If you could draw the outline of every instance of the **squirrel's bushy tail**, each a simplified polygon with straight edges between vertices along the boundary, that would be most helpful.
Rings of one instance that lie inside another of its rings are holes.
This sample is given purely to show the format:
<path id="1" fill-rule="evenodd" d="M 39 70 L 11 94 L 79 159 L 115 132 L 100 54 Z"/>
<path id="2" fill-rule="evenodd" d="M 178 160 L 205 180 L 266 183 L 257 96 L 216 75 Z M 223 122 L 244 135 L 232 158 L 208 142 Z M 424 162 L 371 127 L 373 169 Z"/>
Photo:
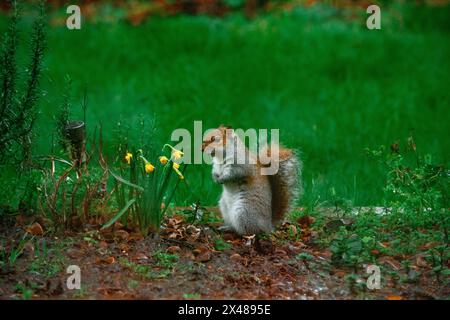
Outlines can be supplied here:
<path id="1" fill-rule="evenodd" d="M 272 221 L 274 225 L 278 224 L 290 210 L 292 210 L 294 205 L 301 195 L 303 190 L 301 185 L 302 163 L 297 154 L 292 150 L 279 147 L 279 171 L 274 175 L 270 175 L 269 178 L 272 194 Z M 270 154 L 270 149 L 268 151 Z"/>

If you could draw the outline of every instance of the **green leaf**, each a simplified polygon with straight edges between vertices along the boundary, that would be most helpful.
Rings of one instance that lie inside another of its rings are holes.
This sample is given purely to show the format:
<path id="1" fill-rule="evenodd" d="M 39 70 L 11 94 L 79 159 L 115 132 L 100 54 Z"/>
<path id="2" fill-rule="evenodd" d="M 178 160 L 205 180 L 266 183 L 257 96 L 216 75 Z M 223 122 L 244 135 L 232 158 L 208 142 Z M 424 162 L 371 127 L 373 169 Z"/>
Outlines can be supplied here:
<path id="1" fill-rule="evenodd" d="M 134 188 L 138 189 L 140 191 L 144 191 L 144 188 L 133 183 L 117 175 L 110 170 L 109 171 L 114 178 L 123 183 Z"/>
<path id="2" fill-rule="evenodd" d="M 134 199 L 129 200 L 125 206 L 109 221 L 104 225 L 103 226 L 101 229 L 104 229 L 109 227 L 115 223 L 130 207 L 136 200 L 136 199 L 132 198 Z"/>

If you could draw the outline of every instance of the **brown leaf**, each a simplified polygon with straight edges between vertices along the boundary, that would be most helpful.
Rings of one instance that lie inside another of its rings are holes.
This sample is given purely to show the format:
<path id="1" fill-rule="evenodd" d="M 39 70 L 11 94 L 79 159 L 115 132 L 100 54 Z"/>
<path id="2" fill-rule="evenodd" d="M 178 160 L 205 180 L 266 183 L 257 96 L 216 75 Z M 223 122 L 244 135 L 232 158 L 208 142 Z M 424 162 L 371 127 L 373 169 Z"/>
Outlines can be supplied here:
<path id="1" fill-rule="evenodd" d="M 201 250 L 197 248 L 198 249 L 195 249 L 191 252 L 195 255 L 198 255 L 202 253 L 202 250 Z"/>
<path id="2" fill-rule="evenodd" d="M 212 256 L 210 251 L 208 251 L 203 253 L 202 253 L 196 256 L 195 260 L 198 262 L 206 262 L 210 260 Z"/>
<path id="3" fill-rule="evenodd" d="M 107 258 L 102 260 L 102 262 L 106 263 L 107 264 L 113 264 L 115 262 L 115 258 L 112 256 L 111 256 Z"/>
<path id="4" fill-rule="evenodd" d="M 26 229 L 26 232 L 30 233 L 32 235 L 43 235 L 44 231 L 42 227 L 39 223 L 36 222 L 34 223 Z"/>
<path id="5" fill-rule="evenodd" d="M 128 239 L 130 241 L 138 241 L 143 240 L 144 237 L 143 236 L 141 233 L 135 232 L 137 233 L 131 233 Z"/>
<path id="6" fill-rule="evenodd" d="M 234 262 L 238 263 L 242 261 L 243 259 L 243 258 L 240 254 L 236 253 L 234 255 L 233 253 L 230 257 L 230 261 L 231 260 Z"/>
<path id="7" fill-rule="evenodd" d="M 108 247 L 108 243 L 104 241 L 100 241 L 99 244 L 99 248 L 107 248 Z"/>
<path id="8" fill-rule="evenodd" d="M 278 255 L 286 256 L 287 255 L 286 251 L 283 250 L 279 248 L 276 248 L 274 253 Z"/>
<path id="9" fill-rule="evenodd" d="M 391 266 L 394 270 L 400 270 L 401 268 L 401 264 L 392 258 L 388 256 L 383 256 L 378 259 L 378 263 L 383 264 L 387 264 Z"/>
<path id="10" fill-rule="evenodd" d="M 129 233 L 127 231 L 123 230 L 118 230 L 114 231 L 114 238 L 118 239 L 122 241 L 127 241 L 129 237 Z"/>
<path id="11" fill-rule="evenodd" d="M 396 295 L 389 295 L 391 296 L 387 296 L 387 300 L 403 300 L 403 297 Z"/>
<path id="12" fill-rule="evenodd" d="M 116 260 L 115 257 L 111 256 L 107 258 L 106 257 L 105 261 L 107 264 L 111 264 L 115 263 Z"/>
<path id="13" fill-rule="evenodd" d="M 114 229 L 121 229 L 125 226 L 120 222 L 118 221 L 114 223 Z"/>
<path id="14" fill-rule="evenodd" d="M 78 259 L 82 257 L 83 255 L 83 251 L 75 248 L 69 248 L 66 252 L 66 254 L 69 258 L 74 259 Z"/>
<path id="15" fill-rule="evenodd" d="M 120 243 L 122 244 L 118 244 L 120 245 L 118 246 L 121 252 L 123 253 L 127 253 L 129 250 L 129 246 L 125 243 Z"/>
<path id="16" fill-rule="evenodd" d="M 172 246 L 168 247 L 166 251 L 169 253 L 173 254 L 181 251 L 181 248 L 178 246 Z"/>
<path id="17" fill-rule="evenodd" d="M 297 219 L 297 223 L 303 228 L 305 227 L 309 227 L 315 220 L 313 217 L 309 216 L 305 215 L 307 216 L 303 216 Z"/>
<path id="18" fill-rule="evenodd" d="M 138 253 L 134 256 L 133 260 L 147 260 L 148 258 L 149 257 L 142 253 Z"/>
<path id="19" fill-rule="evenodd" d="M 415 263 L 418 267 L 425 268 L 429 267 L 429 266 L 428 262 L 424 259 L 423 255 L 420 255 L 420 254 L 416 256 Z"/>
<path id="20" fill-rule="evenodd" d="M 272 253 L 274 250 L 274 246 L 271 240 L 260 240 L 255 243 L 255 249 L 258 253 L 266 255 L 264 254 L 267 254 Z"/>

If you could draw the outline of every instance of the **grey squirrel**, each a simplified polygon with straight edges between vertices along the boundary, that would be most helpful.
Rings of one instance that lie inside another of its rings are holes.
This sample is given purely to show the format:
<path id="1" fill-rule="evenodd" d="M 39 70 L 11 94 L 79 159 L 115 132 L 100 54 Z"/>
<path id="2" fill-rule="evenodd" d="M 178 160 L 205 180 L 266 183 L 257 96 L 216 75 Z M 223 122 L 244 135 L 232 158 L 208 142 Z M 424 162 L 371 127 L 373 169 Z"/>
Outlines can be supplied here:
<path id="1" fill-rule="evenodd" d="M 271 231 L 284 217 L 286 213 L 290 211 L 301 193 L 302 189 L 300 184 L 302 164 L 298 157 L 292 150 L 278 147 L 279 156 L 277 161 L 278 171 L 272 175 L 264 175 L 260 173 L 264 166 L 261 162 L 258 155 L 253 154 L 240 139 L 231 127 L 222 126 L 207 134 L 202 145 L 202 150 L 209 153 L 212 157 L 212 176 L 214 181 L 223 185 L 223 191 L 219 203 L 220 210 L 226 227 L 241 235 L 252 235 Z M 271 148 L 267 148 L 265 152 L 270 156 Z"/>

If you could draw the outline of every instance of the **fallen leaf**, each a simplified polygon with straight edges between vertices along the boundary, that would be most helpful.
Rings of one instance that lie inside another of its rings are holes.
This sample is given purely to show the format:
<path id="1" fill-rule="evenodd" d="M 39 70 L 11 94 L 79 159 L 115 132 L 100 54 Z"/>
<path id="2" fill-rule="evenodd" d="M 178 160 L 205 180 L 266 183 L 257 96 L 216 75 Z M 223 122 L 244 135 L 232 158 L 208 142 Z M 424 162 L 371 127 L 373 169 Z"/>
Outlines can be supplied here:
<path id="1" fill-rule="evenodd" d="M 149 257 L 142 253 L 138 253 L 134 256 L 133 260 L 147 260 L 148 258 Z"/>
<path id="2" fill-rule="evenodd" d="M 390 295 L 392 296 L 387 296 L 387 300 L 403 300 L 403 297 L 395 295 Z"/>
<path id="3" fill-rule="evenodd" d="M 70 258 L 74 259 L 78 259 L 83 256 L 83 251 L 78 249 L 72 248 L 71 248 L 66 251 L 66 255 Z"/>
<path id="4" fill-rule="evenodd" d="M 401 268 L 401 264 L 392 258 L 387 256 L 384 256 L 378 259 L 378 261 L 379 264 L 387 264 L 391 266 L 394 270 L 400 270 Z"/>
<path id="5" fill-rule="evenodd" d="M 43 235 L 44 231 L 42 227 L 39 223 L 36 222 L 34 223 L 26 229 L 26 232 L 30 233 L 32 235 Z"/>
<path id="6" fill-rule="evenodd" d="M 108 243 L 104 241 L 100 241 L 99 243 L 99 247 L 102 248 L 107 248 L 108 247 Z"/>
<path id="7" fill-rule="evenodd" d="M 129 237 L 129 233 L 127 231 L 123 230 L 117 230 L 115 231 L 114 232 L 114 238 L 124 241 L 127 241 Z"/>
<path id="8" fill-rule="evenodd" d="M 131 233 L 128 239 L 130 241 L 138 241 L 143 240 L 144 236 L 143 238 L 142 234 L 138 233 Z"/>
<path id="9" fill-rule="evenodd" d="M 283 250 L 279 248 L 276 248 L 274 253 L 278 255 L 282 255 L 283 256 L 287 255 L 286 251 Z"/>
<path id="10" fill-rule="evenodd" d="M 173 254 L 181 251 L 181 248 L 178 246 L 172 246 L 168 247 L 166 251 L 169 253 Z"/>
<path id="11" fill-rule="evenodd" d="M 234 255 L 233 253 L 230 257 L 230 261 L 231 260 L 234 262 L 240 262 L 244 259 L 243 258 L 240 254 L 236 253 Z"/>
<path id="12" fill-rule="evenodd" d="M 297 223 L 303 227 L 301 228 L 308 227 L 316 220 L 312 217 L 307 215 L 305 216 L 303 216 L 297 219 Z"/>
<path id="13" fill-rule="evenodd" d="M 196 256 L 195 260 L 198 262 L 206 262 L 210 260 L 211 260 L 211 252 L 207 251 L 207 252 L 202 253 Z"/>
<path id="14" fill-rule="evenodd" d="M 418 267 L 425 268 L 429 267 L 429 265 L 427 261 L 425 260 L 423 256 L 419 254 L 419 255 L 416 256 L 415 263 Z"/>
<path id="15" fill-rule="evenodd" d="M 104 259 L 99 260 L 101 261 L 100 262 L 107 264 L 113 264 L 115 262 L 115 258 L 112 256 L 109 257 Z"/>
<path id="16" fill-rule="evenodd" d="M 120 243 L 122 244 L 118 244 L 120 245 L 118 246 L 121 252 L 123 253 L 127 253 L 129 250 L 129 246 L 125 243 Z"/>

